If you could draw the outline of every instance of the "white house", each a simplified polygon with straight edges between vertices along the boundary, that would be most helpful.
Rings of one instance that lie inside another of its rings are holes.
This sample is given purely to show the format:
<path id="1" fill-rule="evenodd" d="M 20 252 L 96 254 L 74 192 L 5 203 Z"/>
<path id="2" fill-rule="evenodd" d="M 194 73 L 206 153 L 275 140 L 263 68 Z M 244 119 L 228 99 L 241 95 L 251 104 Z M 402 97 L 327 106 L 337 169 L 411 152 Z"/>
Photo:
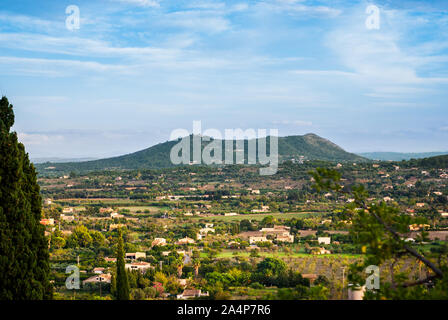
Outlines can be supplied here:
<path id="1" fill-rule="evenodd" d="M 125 264 L 125 267 L 126 269 L 134 271 L 134 270 L 138 270 L 143 273 L 146 272 L 147 269 L 151 268 L 151 267 L 150 263 L 144 262 L 132 262 L 134 263 Z"/>
<path id="2" fill-rule="evenodd" d="M 252 244 L 256 244 L 258 242 L 265 242 L 270 241 L 265 237 L 267 236 L 253 236 L 249 237 L 249 243 Z"/>
<path id="3" fill-rule="evenodd" d="M 318 237 L 318 243 L 321 244 L 331 244 L 331 238 L 329 237 Z"/>
<path id="4" fill-rule="evenodd" d="M 99 274 L 101 275 L 96 275 L 89 278 L 83 281 L 83 284 L 90 283 L 97 283 L 101 282 L 106 283 L 111 283 L 111 274 Z"/>

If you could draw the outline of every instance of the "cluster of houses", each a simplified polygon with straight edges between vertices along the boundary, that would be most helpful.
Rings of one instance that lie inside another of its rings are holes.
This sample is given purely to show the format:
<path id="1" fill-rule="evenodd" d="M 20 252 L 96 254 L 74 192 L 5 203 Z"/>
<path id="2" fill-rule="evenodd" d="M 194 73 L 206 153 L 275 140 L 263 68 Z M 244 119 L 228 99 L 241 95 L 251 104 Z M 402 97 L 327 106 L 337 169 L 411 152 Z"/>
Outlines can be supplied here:
<path id="1" fill-rule="evenodd" d="M 267 238 L 270 236 L 278 242 L 282 242 L 293 243 L 294 241 L 294 236 L 290 234 L 290 227 L 284 226 L 276 226 L 269 228 L 263 228 L 258 231 L 250 232 L 249 235 L 249 244 L 253 245 L 259 242 L 272 242 L 272 240 Z"/>
<path id="2" fill-rule="evenodd" d="M 125 256 L 126 261 L 125 265 L 125 269 L 132 271 L 137 270 L 143 273 L 145 273 L 149 268 L 153 268 L 150 263 L 143 261 L 139 261 L 139 259 L 146 259 L 146 252 L 135 252 L 133 253 L 126 253 Z M 95 267 L 92 271 L 95 275 L 83 281 L 84 284 L 89 283 L 111 283 L 111 273 L 103 273 L 106 271 L 105 268 L 99 267 Z M 109 257 L 105 257 L 105 261 L 110 262 L 116 262 L 116 258 Z"/>

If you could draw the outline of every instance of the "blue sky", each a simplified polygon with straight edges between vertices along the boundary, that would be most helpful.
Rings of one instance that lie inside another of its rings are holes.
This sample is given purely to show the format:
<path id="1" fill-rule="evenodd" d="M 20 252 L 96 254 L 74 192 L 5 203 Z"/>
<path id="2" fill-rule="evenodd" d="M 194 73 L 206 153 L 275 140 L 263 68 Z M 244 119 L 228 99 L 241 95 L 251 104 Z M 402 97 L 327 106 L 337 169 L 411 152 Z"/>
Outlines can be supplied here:
<path id="1" fill-rule="evenodd" d="M 278 128 L 281 136 L 313 132 L 331 140 L 351 152 L 380 151 L 419 152 L 448 150 L 448 4 L 444 1 L 381 1 L 221 0 L 160 0 L 40 1 L 3 0 L 0 9 L 0 94 L 6 95 L 15 107 L 16 119 L 15 129 L 32 157 L 103 157 L 133 152 L 169 139 L 171 131 L 178 128 L 192 129 L 192 120 L 201 120 L 203 129 L 248 128 Z M 80 29 L 71 31 L 66 28 L 66 8 L 71 4 L 80 8 Z M 365 25 L 367 6 L 372 4 L 380 8 L 380 29 L 370 30 Z"/>

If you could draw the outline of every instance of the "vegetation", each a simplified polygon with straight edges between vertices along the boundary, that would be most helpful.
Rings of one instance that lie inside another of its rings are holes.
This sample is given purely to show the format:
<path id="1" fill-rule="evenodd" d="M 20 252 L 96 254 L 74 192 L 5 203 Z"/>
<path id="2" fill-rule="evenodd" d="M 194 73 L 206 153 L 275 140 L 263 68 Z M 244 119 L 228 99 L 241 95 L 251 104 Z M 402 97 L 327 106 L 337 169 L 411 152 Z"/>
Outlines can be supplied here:
<path id="1" fill-rule="evenodd" d="M 117 300 L 129 300 L 130 296 L 129 295 L 129 287 L 124 258 L 125 254 L 124 250 L 123 239 L 121 229 L 119 229 L 118 234 L 117 256 L 116 271 L 116 289 L 115 295 Z"/>
<path id="2" fill-rule="evenodd" d="M 370 291 L 368 297 L 378 299 L 448 299 L 448 246 L 445 242 L 438 250 L 426 256 L 415 246 L 407 242 L 405 236 L 409 230 L 409 225 L 422 222 L 418 217 L 414 217 L 401 213 L 395 205 L 387 205 L 384 201 L 376 202 L 368 202 L 368 193 L 363 185 L 353 186 L 350 191 L 341 184 L 341 174 L 335 170 L 317 168 L 312 174 L 316 183 L 315 186 L 317 190 L 329 190 L 342 193 L 349 193 L 354 197 L 354 202 L 348 206 L 346 213 L 350 215 L 353 222 L 351 230 L 352 236 L 362 248 L 365 255 L 364 262 L 351 265 L 349 279 L 358 287 L 362 286 L 366 281 L 362 273 L 369 266 L 380 266 L 390 262 L 390 281 L 385 281 L 374 291 Z M 401 271 L 395 270 L 394 266 L 401 261 L 411 258 L 419 263 L 425 266 L 427 270 L 427 276 L 422 279 L 416 279 L 412 274 Z M 427 240 L 427 233 L 422 229 L 419 240 Z"/>
<path id="3" fill-rule="evenodd" d="M 37 164 L 39 171 L 44 172 L 48 166 L 55 167 L 51 171 L 62 172 L 69 172 L 73 171 L 78 172 L 125 169 L 156 169 L 174 167 L 170 160 L 170 152 L 173 146 L 179 142 L 175 141 L 168 141 L 137 152 L 130 154 L 112 158 L 82 162 L 50 163 Z M 314 134 L 307 134 L 303 136 L 298 136 L 280 137 L 278 140 L 278 152 L 280 161 L 284 161 L 293 159 L 297 159 L 301 156 L 308 160 L 349 161 L 367 161 L 363 157 L 353 154 L 347 152 L 333 143 Z M 246 160 L 247 161 L 248 140 L 244 140 Z M 222 144 L 224 151 L 225 142 L 223 139 Z M 269 150 L 269 139 L 267 142 L 267 150 Z M 208 144 L 203 142 L 202 149 Z"/>
<path id="4" fill-rule="evenodd" d="M 18 142 L 16 132 L 9 132 L 14 123 L 13 107 L 5 96 L 0 101 L 0 299 L 17 300 L 28 299 L 52 299 L 52 288 L 49 282 L 49 274 L 50 270 L 48 248 L 48 242 L 44 234 L 45 229 L 39 222 L 41 218 L 41 210 L 42 204 L 34 166 L 30 163 L 23 144 Z"/>

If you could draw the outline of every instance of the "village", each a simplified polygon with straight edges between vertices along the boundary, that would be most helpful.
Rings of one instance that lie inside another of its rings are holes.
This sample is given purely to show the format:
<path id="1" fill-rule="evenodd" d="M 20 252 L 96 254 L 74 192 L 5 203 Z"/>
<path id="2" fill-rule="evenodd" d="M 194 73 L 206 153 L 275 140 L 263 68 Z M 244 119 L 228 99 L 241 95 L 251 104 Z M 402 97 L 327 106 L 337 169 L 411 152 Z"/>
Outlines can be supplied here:
<path id="1" fill-rule="evenodd" d="M 244 166 L 209 167 L 191 166 L 160 170 L 94 172 L 82 175 L 71 172 L 59 176 L 52 174 L 38 178 L 44 200 L 42 224 L 46 226 L 52 269 L 53 282 L 59 299 L 110 299 L 114 289 L 115 251 L 118 229 L 123 231 L 126 265 L 133 299 L 279 299 L 291 293 L 289 288 L 303 287 L 307 299 L 353 299 L 347 289 L 346 271 L 351 263 L 361 260 L 363 256 L 362 248 L 354 244 L 350 235 L 351 221 L 346 209 L 355 199 L 329 192 L 316 192 L 311 188 L 312 180 L 307 172 L 316 165 L 311 162 L 298 163 L 290 162 L 280 165 L 278 175 L 264 177 L 258 175 L 255 168 Z M 442 169 L 423 169 L 384 162 L 372 163 L 338 163 L 329 165 L 341 171 L 347 184 L 363 183 L 369 187 L 370 200 L 393 204 L 405 214 L 415 219 L 402 239 L 427 251 L 435 250 L 448 240 L 448 173 Z M 65 286 L 67 265 L 77 265 L 82 283 L 80 290 L 68 290 Z M 405 263 L 399 267 L 421 275 L 422 271 L 418 265 Z M 273 264 L 283 271 L 275 275 L 268 267 Z M 388 269 L 382 273 L 387 277 Z M 426 238 L 421 238 L 422 230 Z"/>

